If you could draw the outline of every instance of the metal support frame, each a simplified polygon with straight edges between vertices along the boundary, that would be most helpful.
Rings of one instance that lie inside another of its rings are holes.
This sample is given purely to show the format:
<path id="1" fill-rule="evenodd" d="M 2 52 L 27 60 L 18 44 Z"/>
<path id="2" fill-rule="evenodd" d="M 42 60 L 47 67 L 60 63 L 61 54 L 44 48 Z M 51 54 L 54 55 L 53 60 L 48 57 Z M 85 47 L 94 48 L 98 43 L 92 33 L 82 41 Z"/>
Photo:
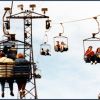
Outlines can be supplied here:
<path id="1" fill-rule="evenodd" d="M 34 63 L 33 54 L 33 50 L 32 37 L 32 18 L 24 18 L 24 41 L 26 44 L 30 44 L 30 48 L 29 46 L 30 49 L 27 48 L 27 45 L 24 44 L 24 52 L 25 58 L 29 61 Z M 33 75 L 32 73 L 33 79 L 34 82 L 33 83 L 31 79 L 30 83 L 34 86 L 29 90 L 26 89 L 27 92 L 26 95 L 29 93 L 30 94 L 33 96 L 34 96 L 35 99 L 37 99 L 37 94 L 36 85 L 36 81 L 34 75 L 33 77 L 34 73 L 34 64 L 31 64 L 32 71 Z M 27 17 L 32 16 L 32 13 L 29 11 L 27 11 L 24 16 Z M 30 92 L 34 89 L 34 95 Z"/>

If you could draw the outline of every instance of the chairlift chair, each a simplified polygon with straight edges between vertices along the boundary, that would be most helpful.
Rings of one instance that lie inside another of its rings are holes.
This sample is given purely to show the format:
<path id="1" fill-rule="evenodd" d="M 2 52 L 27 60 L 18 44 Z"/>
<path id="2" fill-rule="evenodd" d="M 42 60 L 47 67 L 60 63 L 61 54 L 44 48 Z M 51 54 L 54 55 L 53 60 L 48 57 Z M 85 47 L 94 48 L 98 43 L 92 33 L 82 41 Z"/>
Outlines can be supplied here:
<path id="1" fill-rule="evenodd" d="M 39 69 L 35 74 L 34 72 L 34 77 L 38 79 L 42 78 L 41 77 Z"/>
<path id="2" fill-rule="evenodd" d="M 59 33 L 59 36 L 54 37 L 54 50 L 57 52 L 63 52 L 68 51 L 68 37 L 60 35 L 63 33 Z"/>
<path id="3" fill-rule="evenodd" d="M 89 46 L 92 46 L 93 48 L 94 53 L 96 53 L 97 48 L 100 47 L 100 38 L 95 37 L 95 36 L 94 32 L 92 35 L 94 35 L 92 37 L 84 39 L 83 41 L 84 55 L 84 60 L 86 63 L 90 63 L 92 61 L 88 59 L 87 58 L 85 55 L 85 54 Z M 100 59 L 99 61 L 96 63 L 100 63 Z M 96 55 L 93 56 L 96 57 Z M 88 42 L 88 46 L 87 44 Z M 94 57 L 94 59 L 95 59 L 95 58 Z"/>
<path id="4" fill-rule="evenodd" d="M 40 79 L 41 77 L 41 71 L 38 67 L 37 69 L 37 65 L 38 64 L 34 63 L 34 68 L 35 66 L 34 73 L 35 74 L 33 74 L 35 78 L 36 78 Z"/>
<path id="5" fill-rule="evenodd" d="M 30 81 L 32 78 L 32 74 L 31 64 L 30 60 L 29 62 L 24 64 L 20 63 L 19 62 L 15 68 L 15 63 L 11 65 L 14 65 L 14 67 L 12 67 L 12 70 L 10 66 L 11 64 L 9 66 L 8 62 L 5 66 L 5 63 L 3 66 L 1 62 L 0 64 L 0 73 L 1 71 L 0 75 L 0 79 L 6 78 L 4 79 L 7 79 L 11 77 L 9 76 L 13 77 L 15 81 L 17 77 L 18 78 L 23 77 L 27 79 L 27 81 Z M 8 57 L 7 54 L 9 50 L 12 46 L 13 45 L 15 45 L 15 47 L 17 51 L 20 50 L 20 51 L 24 48 L 23 45 L 24 42 L 18 41 L 19 40 L 13 41 L 3 40 L 5 41 L 0 41 L 0 50 L 4 52 L 7 57 Z M 8 73 L 10 73 L 11 70 L 13 74 L 12 75 L 12 76 Z M 11 60 L 12 58 L 11 57 L 13 56 L 10 56 Z M 23 65 L 25 66 L 20 66 Z M 1 67 L 4 66 L 6 67 Z"/>
<path id="6" fill-rule="evenodd" d="M 50 44 L 49 44 L 46 42 L 44 42 L 44 43 L 40 45 L 40 54 L 44 56 L 50 56 L 51 55 L 50 51 L 51 53 L 51 48 Z"/>

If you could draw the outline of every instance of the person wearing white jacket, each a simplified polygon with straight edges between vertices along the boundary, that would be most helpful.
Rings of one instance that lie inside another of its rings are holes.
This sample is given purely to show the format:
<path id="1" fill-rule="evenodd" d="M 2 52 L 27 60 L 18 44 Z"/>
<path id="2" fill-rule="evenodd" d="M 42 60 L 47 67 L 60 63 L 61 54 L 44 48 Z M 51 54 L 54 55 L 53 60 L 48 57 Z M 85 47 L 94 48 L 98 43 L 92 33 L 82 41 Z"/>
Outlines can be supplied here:
<path id="1" fill-rule="evenodd" d="M 6 80 L 9 84 L 10 92 L 11 97 L 12 96 L 14 96 L 13 91 L 13 81 L 14 83 L 13 76 L 13 65 L 14 61 L 11 59 L 4 56 L 6 55 L 2 52 L 0 52 L 0 64 L 1 62 L 0 67 L 0 79 L 2 92 L 1 96 L 4 97 L 4 92 L 5 84 Z"/>

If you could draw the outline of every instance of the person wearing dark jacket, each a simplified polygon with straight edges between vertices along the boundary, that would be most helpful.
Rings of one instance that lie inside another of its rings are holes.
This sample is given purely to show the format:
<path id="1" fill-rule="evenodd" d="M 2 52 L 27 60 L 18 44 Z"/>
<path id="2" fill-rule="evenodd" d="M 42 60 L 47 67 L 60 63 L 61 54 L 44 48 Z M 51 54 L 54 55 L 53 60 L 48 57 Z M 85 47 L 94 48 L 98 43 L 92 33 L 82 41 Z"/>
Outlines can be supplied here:
<path id="1" fill-rule="evenodd" d="M 18 54 L 17 55 L 17 59 L 15 60 L 15 64 L 14 71 L 15 75 L 16 79 L 15 77 L 16 81 L 16 82 L 18 86 L 18 91 L 20 92 L 20 96 L 23 97 L 25 96 L 25 89 L 28 77 L 29 77 L 30 70 L 30 66 L 28 61 L 25 59 L 24 60 L 24 55 L 20 53 Z"/>

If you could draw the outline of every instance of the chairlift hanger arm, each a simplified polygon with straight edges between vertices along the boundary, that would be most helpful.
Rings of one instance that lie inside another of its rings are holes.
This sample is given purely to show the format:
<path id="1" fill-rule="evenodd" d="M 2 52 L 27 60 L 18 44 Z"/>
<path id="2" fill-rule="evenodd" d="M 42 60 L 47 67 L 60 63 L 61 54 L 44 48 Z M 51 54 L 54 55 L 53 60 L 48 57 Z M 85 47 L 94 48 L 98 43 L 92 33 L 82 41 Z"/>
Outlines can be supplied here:
<path id="1" fill-rule="evenodd" d="M 3 16 L 3 21 L 4 23 L 4 19 L 7 12 L 7 10 L 6 10 Z"/>
<path id="2" fill-rule="evenodd" d="M 48 35 L 45 33 L 43 41 L 44 41 L 44 44 L 47 44 L 48 40 Z"/>
<path id="3" fill-rule="evenodd" d="M 62 35 L 64 32 L 64 28 L 63 23 L 60 23 L 60 24 L 62 27 Z"/>
<path id="4" fill-rule="evenodd" d="M 100 30 L 100 25 L 98 19 L 97 21 L 97 17 L 93 17 L 97 23 L 98 25 L 98 32 L 94 34 L 99 34 Z"/>
<path id="5" fill-rule="evenodd" d="M 4 24 L 5 20 L 4 21 L 6 14 L 8 11 L 6 10 L 4 14 L 2 19 L 3 21 L 3 31 L 5 36 L 9 35 L 9 34 L 5 29 L 5 22 Z"/>

